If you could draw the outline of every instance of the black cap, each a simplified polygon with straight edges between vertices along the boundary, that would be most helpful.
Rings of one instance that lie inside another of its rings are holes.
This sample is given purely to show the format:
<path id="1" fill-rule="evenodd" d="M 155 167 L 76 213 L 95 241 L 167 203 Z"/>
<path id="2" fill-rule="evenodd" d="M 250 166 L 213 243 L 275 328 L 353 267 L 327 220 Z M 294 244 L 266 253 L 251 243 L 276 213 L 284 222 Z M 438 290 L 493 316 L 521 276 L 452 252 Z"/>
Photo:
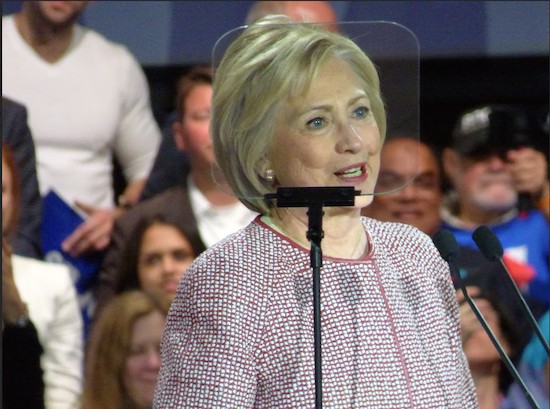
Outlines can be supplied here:
<path id="1" fill-rule="evenodd" d="M 463 113 L 459 118 L 453 132 L 451 147 L 459 153 L 466 156 L 474 156 L 494 154 L 503 154 L 508 150 L 531 145 L 530 129 L 531 125 L 529 118 L 525 109 L 517 106 L 505 105 L 486 105 Z"/>

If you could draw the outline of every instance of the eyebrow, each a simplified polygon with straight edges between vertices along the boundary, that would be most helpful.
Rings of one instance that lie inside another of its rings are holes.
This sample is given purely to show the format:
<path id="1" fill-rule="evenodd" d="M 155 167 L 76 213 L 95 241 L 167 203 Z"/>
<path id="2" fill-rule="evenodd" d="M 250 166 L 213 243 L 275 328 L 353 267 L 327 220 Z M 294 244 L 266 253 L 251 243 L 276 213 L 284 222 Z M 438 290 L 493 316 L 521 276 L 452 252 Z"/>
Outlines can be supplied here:
<path id="1" fill-rule="evenodd" d="M 310 105 L 300 112 L 298 116 L 300 116 L 312 111 L 319 110 L 330 111 L 330 110 L 332 106 L 329 104 L 325 104 L 323 105 Z M 370 103 L 370 100 L 367 94 L 362 91 L 362 94 L 352 98 L 348 103 L 348 107 L 354 104 L 358 101 L 362 99 L 367 99 Z"/>

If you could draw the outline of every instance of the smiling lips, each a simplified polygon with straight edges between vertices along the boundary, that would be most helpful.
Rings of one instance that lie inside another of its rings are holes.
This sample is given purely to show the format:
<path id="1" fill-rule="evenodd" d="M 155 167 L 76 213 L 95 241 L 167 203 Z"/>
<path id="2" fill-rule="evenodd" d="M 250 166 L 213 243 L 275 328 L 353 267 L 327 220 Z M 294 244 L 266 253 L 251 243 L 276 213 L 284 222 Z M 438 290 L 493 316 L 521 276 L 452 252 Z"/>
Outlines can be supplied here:
<path id="1" fill-rule="evenodd" d="M 365 164 L 357 164 L 349 166 L 334 173 L 340 179 L 348 183 L 358 183 L 362 182 L 367 179 L 368 173 L 367 175 Z"/>

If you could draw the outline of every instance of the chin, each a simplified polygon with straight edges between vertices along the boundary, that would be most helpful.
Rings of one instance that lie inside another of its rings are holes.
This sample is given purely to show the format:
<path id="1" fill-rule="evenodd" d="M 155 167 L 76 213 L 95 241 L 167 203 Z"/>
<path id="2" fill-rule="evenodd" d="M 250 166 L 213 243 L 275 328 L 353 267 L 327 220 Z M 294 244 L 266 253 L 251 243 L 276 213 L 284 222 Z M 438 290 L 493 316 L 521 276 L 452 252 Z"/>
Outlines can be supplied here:
<path id="1" fill-rule="evenodd" d="M 355 198 L 355 207 L 358 207 L 363 208 L 368 206 L 372 203 L 373 199 L 373 195 L 367 195 L 361 194 L 363 195 L 357 196 Z"/>
<path id="2" fill-rule="evenodd" d="M 476 204 L 481 208 L 487 211 L 505 212 L 512 209 L 517 203 L 517 195 L 514 194 L 507 197 L 501 197 L 497 198 L 491 197 L 481 197 L 475 200 Z"/>

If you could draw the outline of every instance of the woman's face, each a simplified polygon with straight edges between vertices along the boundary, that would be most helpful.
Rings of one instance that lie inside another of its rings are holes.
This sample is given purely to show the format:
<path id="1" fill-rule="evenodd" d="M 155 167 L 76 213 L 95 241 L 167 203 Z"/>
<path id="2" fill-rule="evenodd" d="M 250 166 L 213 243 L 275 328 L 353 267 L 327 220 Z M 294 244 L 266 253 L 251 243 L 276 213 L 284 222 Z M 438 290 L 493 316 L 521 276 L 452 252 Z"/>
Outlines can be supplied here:
<path id="1" fill-rule="evenodd" d="M 13 198 L 12 193 L 12 176 L 9 167 L 6 165 L 4 160 L 2 160 L 2 233 L 4 234 L 7 230 L 11 223 L 13 210 L 12 209 L 12 202 Z"/>
<path id="2" fill-rule="evenodd" d="M 160 367 L 160 344 L 163 330 L 165 323 L 165 316 L 158 311 L 154 311 L 134 321 L 132 332 L 131 348 L 125 362 L 123 377 L 123 381 L 124 387 L 128 396 L 138 408 L 148 408 L 152 407 L 153 396 Z"/>
<path id="3" fill-rule="evenodd" d="M 195 257 L 191 244 L 175 226 L 157 223 L 147 228 L 143 237 L 138 262 L 138 276 L 141 288 L 147 293 L 156 299 L 164 308 L 168 309 L 175 295 L 176 289 L 183 274 Z"/>
<path id="4" fill-rule="evenodd" d="M 332 58 L 322 67 L 306 95 L 291 99 L 283 108 L 278 120 L 269 165 L 274 171 L 279 185 L 291 187 L 310 186 L 350 186 L 365 193 L 373 193 L 379 170 L 381 141 L 379 129 L 371 110 L 371 104 L 366 92 L 364 83 L 345 62 Z M 364 197 L 356 199 L 356 206 L 363 207 L 370 203 L 372 196 Z"/>
<path id="5" fill-rule="evenodd" d="M 500 362 L 500 356 L 489 336 L 482 326 L 478 325 L 472 333 L 468 340 L 464 343 L 463 348 L 469 363 L 472 368 L 486 367 L 495 362 Z M 506 353 L 510 354 L 510 347 L 508 342 L 501 329 L 500 316 L 488 300 L 478 298 L 475 301 L 480 311 L 504 349 Z"/>

